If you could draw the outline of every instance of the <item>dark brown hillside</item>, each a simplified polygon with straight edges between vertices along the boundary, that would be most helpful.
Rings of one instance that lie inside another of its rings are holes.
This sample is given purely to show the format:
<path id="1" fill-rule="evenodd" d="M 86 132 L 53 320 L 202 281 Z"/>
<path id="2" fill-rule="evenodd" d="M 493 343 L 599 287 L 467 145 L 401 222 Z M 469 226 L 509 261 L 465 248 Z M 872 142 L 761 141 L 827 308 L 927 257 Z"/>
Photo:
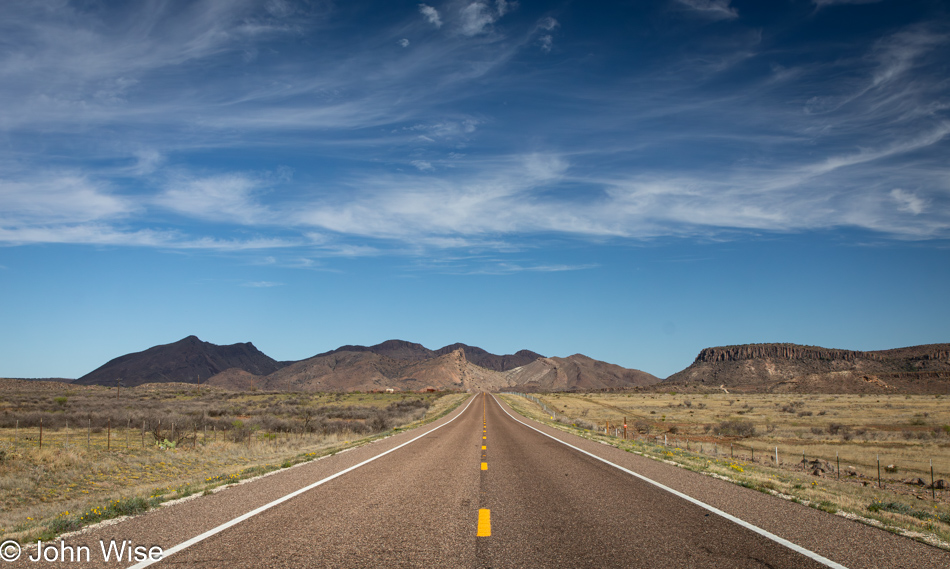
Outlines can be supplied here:
<path id="1" fill-rule="evenodd" d="M 214 375 L 231 368 L 236 368 L 255 375 L 266 375 L 276 371 L 285 365 L 265 355 L 250 343 L 240 343 L 222 346 L 202 341 L 193 335 L 174 343 L 156 346 L 143 351 L 118 357 L 73 382 L 82 385 L 99 385 L 114 386 L 118 380 L 128 387 L 149 383 L 159 383 L 178 382 L 194 384 L 199 379 L 203 382 Z"/>
<path id="2" fill-rule="evenodd" d="M 701 351 L 691 366 L 667 378 L 662 384 L 663 388 L 675 386 L 703 389 L 727 389 L 751 392 L 804 392 L 855 393 L 870 392 L 893 393 L 950 393 L 950 344 L 937 344 L 878 351 L 856 351 L 790 344 L 749 344 L 744 345 L 707 348 Z"/>
<path id="3" fill-rule="evenodd" d="M 328 356 L 342 352 L 367 352 L 394 359 L 401 360 L 416 361 L 430 359 L 437 356 L 433 351 L 426 348 L 420 344 L 399 340 L 388 340 L 372 346 L 349 345 L 345 345 L 333 350 L 319 354 L 313 357 L 319 357 Z"/>

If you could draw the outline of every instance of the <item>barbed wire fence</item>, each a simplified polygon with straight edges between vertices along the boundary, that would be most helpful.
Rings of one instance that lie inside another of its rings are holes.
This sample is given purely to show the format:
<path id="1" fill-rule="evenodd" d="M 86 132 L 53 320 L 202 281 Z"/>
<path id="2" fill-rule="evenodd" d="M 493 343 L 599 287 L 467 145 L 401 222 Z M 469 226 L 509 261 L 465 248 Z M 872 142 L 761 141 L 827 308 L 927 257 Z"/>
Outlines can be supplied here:
<path id="1" fill-rule="evenodd" d="M 837 452 L 834 458 L 804 451 L 799 455 L 781 451 L 777 445 L 763 445 L 757 448 L 754 444 L 732 441 L 725 442 L 703 440 L 691 442 L 688 436 L 642 433 L 635 429 L 628 429 L 625 416 L 622 426 L 605 421 L 603 428 L 588 421 L 570 417 L 549 406 L 545 401 L 535 395 L 519 392 L 506 391 L 502 394 L 521 397 L 537 404 L 551 420 L 607 436 L 666 448 L 673 447 L 704 456 L 741 460 L 787 470 L 797 470 L 816 476 L 829 476 L 838 479 L 842 477 L 855 477 L 868 484 L 875 483 L 880 489 L 895 483 L 913 485 L 930 489 L 931 498 L 936 500 L 936 490 L 950 490 L 950 483 L 939 477 L 933 466 L 933 459 L 929 459 L 929 468 L 903 468 L 898 464 L 882 459 L 881 454 L 877 454 L 870 475 L 862 473 L 849 466 L 842 472 L 841 457 Z M 902 471 L 917 472 L 924 475 L 929 474 L 929 482 L 923 475 L 902 480 L 889 479 L 884 476 Z"/>

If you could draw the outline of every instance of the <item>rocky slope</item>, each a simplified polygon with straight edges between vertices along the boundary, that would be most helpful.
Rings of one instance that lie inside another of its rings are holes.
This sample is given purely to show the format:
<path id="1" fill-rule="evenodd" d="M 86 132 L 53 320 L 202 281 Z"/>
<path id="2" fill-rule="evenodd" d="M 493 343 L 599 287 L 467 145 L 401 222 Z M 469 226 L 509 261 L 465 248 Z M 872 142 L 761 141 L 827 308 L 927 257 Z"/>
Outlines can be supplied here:
<path id="1" fill-rule="evenodd" d="M 118 380 L 128 387 L 149 383 L 181 382 L 194 384 L 198 379 L 202 382 L 223 371 L 234 368 L 259 376 L 271 374 L 285 365 L 265 355 L 250 343 L 240 343 L 222 346 L 202 341 L 194 336 L 189 336 L 177 342 L 153 347 L 146 350 L 118 357 L 76 380 L 74 384 L 114 386 Z"/>
<path id="2" fill-rule="evenodd" d="M 950 388 L 950 344 L 936 344 L 878 351 L 853 351 L 792 344 L 749 344 L 745 345 L 708 348 L 701 351 L 691 366 L 663 380 L 662 387 L 678 386 L 682 388 L 711 389 L 720 388 L 750 392 L 907 393 L 946 393 Z"/>
<path id="3" fill-rule="evenodd" d="M 659 379 L 647 373 L 601 362 L 578 354 L 567 358 L 539 358 L 526 365 L 505 371 L 498 371 L 480 366 L 469 360 L 468 351 L 459 347 L 450 352 L 427 360 L 402 360 L 366 351 L 335 351 L 326 355 L 320 355 L 288 366 L 262 379 L 261 386 L 266 389 L 314 391 L 335 390 L 383 390 L 389 388 L 400 390 L 436 389 L 441 390 L 494 391 L 508 389 L 535 391 L 572 391 L 590 389 L 620 389 L 657 383 Z"/>
<path id="4" fill-rule="evenodd" d="M 346 345 L 331 351 L 320 354 L 314 357 L 327 356 L 342 352 L 367 352 L 399 360 L 419 361 L 432 359 L 453 353 L 460 349 L 464 351 L 469 362 L 486 369 L 498 371 L 506 371 L 529 363 L 544 356 L 528 350 L 521 350 L 513 354 L 499 355 L 493 354 L 481 348 L 459 343 L 452 344 L 436 350 L 431 350 L 420 344 L 397 340 L 388 340 L 373 346 L 362 346 Z"/>
<path id="5" fill-rule="evenodd" d="M 658 383 L 660 379 L 648 373 L 639 370 L 626 368 L 590 358 L 581 354 L 577 354 L 564 358 L 542 358 L 520 368 L 509 371 L 506 375 L 506 379 L 509 384 L 525 391 L 552 391 L 611 390 L 652 385 Z"/>
<path id="6" fill-rule="evenodd" d="M 292 364 L 259 380 L 262 389 L 304 391 L 361 391 L 384 390 L 390 388 L 401 390 L 438 389 L 464 389 L 461 368 L 465 359 L 459 352 L 424 360 L 398 359 L 366 351 L 336 351 L 323 355 L 319 355 Z"/>

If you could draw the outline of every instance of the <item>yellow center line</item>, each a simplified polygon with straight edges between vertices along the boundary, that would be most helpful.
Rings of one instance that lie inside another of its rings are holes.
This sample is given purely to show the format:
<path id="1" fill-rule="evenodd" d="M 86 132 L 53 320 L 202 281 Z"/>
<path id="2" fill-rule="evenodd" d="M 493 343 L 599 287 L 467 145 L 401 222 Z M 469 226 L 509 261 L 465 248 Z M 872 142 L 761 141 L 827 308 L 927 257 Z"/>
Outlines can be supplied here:
<path id="1" fill-rule="evenodd" d="M 482 462 L 481 465 L 481 470 L 483 470 L 483 471 L 488 469 L 487 462 Z"/>
<path id="2" fill-rule="evenodd" d="M 487 537 L 491 535 L 490 509 L 480 509 L 479 512 L 477 532 L 477 537 Z"/>
<path id="3" fill-rule="evenodd" d="M 487 436 L 483 436 L 483 440 L 487 440 Z"/>
<path id="4" fill-rule="evenodd" d="M 481 448 L 482 450 L 486 450 L 487 448 L 484 444 Z"/>

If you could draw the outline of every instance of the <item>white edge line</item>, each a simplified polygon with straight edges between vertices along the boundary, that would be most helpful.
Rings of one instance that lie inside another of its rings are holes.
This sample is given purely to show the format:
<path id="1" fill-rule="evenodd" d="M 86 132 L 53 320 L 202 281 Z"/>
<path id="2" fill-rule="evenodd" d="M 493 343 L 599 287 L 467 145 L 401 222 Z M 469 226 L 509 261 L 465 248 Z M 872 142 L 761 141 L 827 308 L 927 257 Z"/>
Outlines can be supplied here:
<path id="1" fill-rule="evenodd" d="M 521 421 L 512 415 L 492 394 L 493 397 L 505 413 L 515 421 L 537 432 L 577 451 L 618 469 L 722 517 L 822 564 L 835 569 L 847 569 L 846 567 L 827 558 L 734 516 L 633 471 L 570 444 Z"/>
<path id="2" fill-rule="evenodd" d="M 165 551 L 160 559 L 147 559 L 128 568 L 129 569 L 141 569 L 147 567 L 210 537 L 297 496 L 356 469 L 412 443 L 449 424 L 464 413 L 476 398 L 473 396 L 462 410 L 448 421 L 408 441 L 359 463 L 268 503 L 190 539 L 176 545 Z"/>

